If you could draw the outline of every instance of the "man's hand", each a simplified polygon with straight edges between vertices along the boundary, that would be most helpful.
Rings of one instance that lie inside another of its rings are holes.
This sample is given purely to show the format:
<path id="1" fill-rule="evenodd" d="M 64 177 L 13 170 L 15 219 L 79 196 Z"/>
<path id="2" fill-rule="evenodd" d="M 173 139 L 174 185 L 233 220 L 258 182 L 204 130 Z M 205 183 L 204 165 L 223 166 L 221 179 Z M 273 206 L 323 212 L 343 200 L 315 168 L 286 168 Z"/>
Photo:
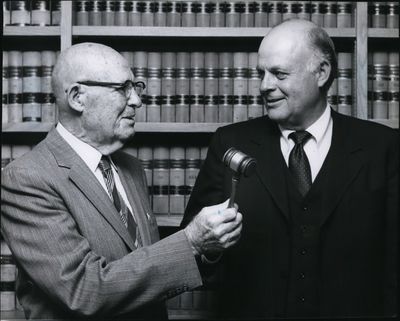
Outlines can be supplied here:
<path id="1" fill-rule="evenodd" d="M 195 255 L 200 255 L 204 254 L 215 255 L 219 254 L 226 249 L 236 244 L 239 239 L 242 228 L 242 214 L 238 212 L 236 203 L 234 208 L 227 208 L 228 204 L 228 200 L 223 203 L 208 207 L 204 207 L 194 218 L 192 221 L 184 230 L 188 239 L 191 244 L 193 251 Z"/>

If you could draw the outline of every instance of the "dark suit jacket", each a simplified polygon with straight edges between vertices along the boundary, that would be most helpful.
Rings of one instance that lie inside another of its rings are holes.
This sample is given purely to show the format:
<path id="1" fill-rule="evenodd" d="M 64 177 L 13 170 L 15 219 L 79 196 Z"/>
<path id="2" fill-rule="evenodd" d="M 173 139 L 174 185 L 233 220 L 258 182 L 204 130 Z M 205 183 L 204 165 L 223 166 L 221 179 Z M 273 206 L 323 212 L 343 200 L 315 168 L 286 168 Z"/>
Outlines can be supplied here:
<path id="1" fill-rule="evenodd" d="M 17 281 L 17 294 L 28 318 L 53 319 L 87 318 L 146 319 L 152 318 L 161 319 L 166 317 L 164 300 L 201 285 L 201 278 L 190 246 L 183 231 L 177 233 L 160 241 L 156 221 L 149 205 L 145 177 L 139 161 L 128 154 L 118 152 L 112 155 L 139 226 L 143 247 L 136 249 L 134 243 L 106 192 L 84 162 L 62 138 L 56 130 L 52 130 L 45 139 L 29 153 L 9 164 L 2 172 L 2 208 L 1 231 L 15 258 L 20 272 Z"/>
<path id="2" fill-rule="evenodd" d="M 378 316 L 395 314 L 396 282 L 398 207 L 398 137 L 396 131 L 381 125 L 341 115 L 333 111 L 333 137 L 329 153 L 330 163 L 325 165 L 326 183 L 322 187 L 322 210 L 318 215 L 320 223 L 318 227 L 319 237 L 315 268 L 317 272 L 318 316 Z M 289 277 L 291 269 L 291 254 L 295 246 L 293 242 L 293 224 L 289 211 L 290 206 L 285 178 L 286 167 L 280 148 L 280 132 L 276 124 L 266 117 L 256 119 L 219 128 L 211 141 L 207 157 L 198 177 L 188 205 L 182 225 L 186 225 L 202 206 L 220 203 L 230 196 L 232 172 L 220 162 L 224 153 L 231 146 L 257 159 L 257 172 L 250 178 L 241 178 L 235 200 L 243 217 L 243 231 L 239 243 L 223 255 L 220 266 L 222 278 L 218 288 L 221 293 L 219 306 L 224 314 L 232 317 L 261 318 L 287 316 L 286 306 L 289 288 L 293 285 Z"/>

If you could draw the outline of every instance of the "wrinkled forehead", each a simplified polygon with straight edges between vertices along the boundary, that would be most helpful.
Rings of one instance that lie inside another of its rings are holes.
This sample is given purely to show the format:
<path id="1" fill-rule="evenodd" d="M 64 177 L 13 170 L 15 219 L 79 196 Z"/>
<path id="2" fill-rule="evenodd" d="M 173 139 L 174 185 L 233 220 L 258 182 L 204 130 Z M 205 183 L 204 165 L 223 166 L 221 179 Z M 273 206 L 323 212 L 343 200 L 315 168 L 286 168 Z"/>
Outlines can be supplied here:
<path id="1" fill-rule="evenodd" d="M 92 47 L 83 47 L 68 51 L 63 58 L 68 64 L 72 73 L 71 76 L 76 81 L 92 80 L 93 81 L 122 82 L 126 81 L 128 79 L 132 79 L 132 74 L 129 63 L 117 52 L 110 48 L 94 46 Z"/>

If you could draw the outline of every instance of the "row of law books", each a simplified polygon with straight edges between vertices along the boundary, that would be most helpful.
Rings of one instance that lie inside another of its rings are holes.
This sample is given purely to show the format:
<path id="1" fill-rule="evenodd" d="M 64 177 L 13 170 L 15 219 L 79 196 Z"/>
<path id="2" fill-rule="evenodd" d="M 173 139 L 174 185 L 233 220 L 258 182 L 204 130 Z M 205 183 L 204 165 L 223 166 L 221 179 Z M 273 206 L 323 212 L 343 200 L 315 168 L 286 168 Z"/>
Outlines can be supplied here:
<path id="1" fill-rule="evenodd" d="M 56 26 L 60 25 L 61 19 L 61 0 L 26 0 L 22 1 L 10 0 L 3 0 L 3 26 Z"/>
<path id="2" fill-rule="evenodd" d="M 391 52 L 379 51 L 368 53 L 368 118 L 373 119 L 382 119 L 399 120 L 399 52 L 389 51 Z"/>
<path id="3" fill-rule="evenodd" d="M 74 25 L 134 26 L 201 27 L 272 27 L 287 19 L 298 18 L 313 21 L 322 27 L 335 28 L 344 28 L 354 26 L 354 16 L 355 4 L 350 1 L 252 1 L 234 0 L 228 1 L 205 0 L 201 1 L 76 1 L 74 8 Z"/>
<path id="4" fill-rule="evenodd" d="M 393 2 L 376 1 L 374 2 L 368 2 L 368 19 L 369 27 L 376 28 L 399 28 L 399 1 Z"/>
<path id="5" fill-rule="evenodd" d="M 2 51 L 2 123 L 12 123 L 37 121 L 54 123 L 57 118 L 54 95 L 51 82 L 52 72 L 58 53 L 55 51 Z"/>
<path id="6" fill-rule="evenodd" d="M 223 123 L 236 122 L 262 116 L 265 112 L 260 94 L 260 77 L 257 67 L 257 52 L 166 52 L 124 51 L 120 53 L 128 60 L 137 81 L 144 81 L 147 87 L 142 99 L 142 107 L 137 110 L 136 122 Z M 56 110 L 51 87 L 51 73 L 57 53 L 49 51 L 36 52 L 4 51 L 3 56 L 3 123 L 36 122 L 56 122 Z M 338 52 L 339 73 L 329 92 L 329 100 L 333 107 L 343 113 L 352 114 L 352 100 L 353 54 L 348 52 Z"/>

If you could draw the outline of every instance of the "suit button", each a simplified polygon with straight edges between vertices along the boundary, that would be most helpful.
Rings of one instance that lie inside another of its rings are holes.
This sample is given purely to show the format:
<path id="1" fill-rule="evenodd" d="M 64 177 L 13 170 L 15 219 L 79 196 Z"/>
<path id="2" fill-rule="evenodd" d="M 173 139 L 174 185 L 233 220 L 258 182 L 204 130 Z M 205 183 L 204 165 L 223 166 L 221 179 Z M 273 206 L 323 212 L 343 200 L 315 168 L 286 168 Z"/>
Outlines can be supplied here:
<path id="1" fill-rule="evenodd" d="M 304 303 L 306 301 L 305 297 L 300 297 L 299 300 L 300 302 Z"/>
<path id="2" fill-rule="evenodd" d="M 306 249 L 303 249 L 300 251 L 301 255 L 305 255 L 307 253 Z"/>
<path id="3" fill-rule="evenodd" d="M 300 279 L 305 279 L 305 274 L 304 273 L 300 273 L 299 276 Z"/>
<path id="4" fill-rule="evenodd" d="M 303 211 L 307 211 L 308 209 L 308 207 L 304 205 L 302 209 Z"/>

